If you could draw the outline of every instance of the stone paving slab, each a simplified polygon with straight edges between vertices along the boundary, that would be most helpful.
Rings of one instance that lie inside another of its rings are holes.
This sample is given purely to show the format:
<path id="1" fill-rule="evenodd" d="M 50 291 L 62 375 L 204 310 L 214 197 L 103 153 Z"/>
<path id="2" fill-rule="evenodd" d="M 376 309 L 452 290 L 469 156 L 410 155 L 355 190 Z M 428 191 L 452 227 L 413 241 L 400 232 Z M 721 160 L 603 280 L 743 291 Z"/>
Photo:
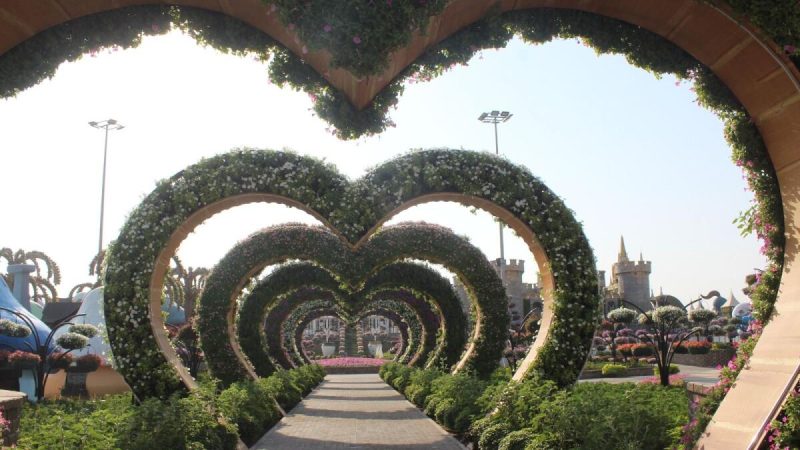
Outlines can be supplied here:
<path id="1" fill-rule="evenodd" d="M 328 374 L 324 382 L 256 443 L 251 449 L 263 450 L 360 449 L 434 450 L 464 450 L 463 446 L 454 438 L 392 388 L 382 381 L 377 374 Z"/>

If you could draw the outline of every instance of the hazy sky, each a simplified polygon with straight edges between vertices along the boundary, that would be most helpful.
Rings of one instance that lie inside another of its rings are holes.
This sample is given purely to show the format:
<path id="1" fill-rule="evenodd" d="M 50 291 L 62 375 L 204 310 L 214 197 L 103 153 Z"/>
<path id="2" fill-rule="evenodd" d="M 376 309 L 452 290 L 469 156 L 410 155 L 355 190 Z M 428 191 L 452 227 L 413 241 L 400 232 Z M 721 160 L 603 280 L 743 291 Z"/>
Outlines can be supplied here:
<path id="1" fill-rule="evenodd" d="M 328 159 L 353 179 L 369 168 L 411 148 L 446 147 L 494 152 L 492 127 L 476 121 L 479 113 L 493 109 L 510 110 L 515 116 L 500 128 L 500 152 L 513 162 L 527 166 L 563 198 L 584 226 L 601 269 L 608 270 L 616 259 L 620 235 L 624 235 L 630 256 L 653 261 L 651 287 L 687 300 L 712 289 L 740 294 L 744 276 L 765 263 L 755 238 L 741 238 L 730 221 L 752 201 L 741 173 L 730 161 L 719 118 L 696 105 L 691 87 L 668 77 L 659 78 L 628 65 L 621 56 L 599 56 L 576 41 L 561 41 L 534 47 L 513 40 L 507 49 L 485 52 L 466 67 L 458 67 L 430 83 L 409 85 L 392 117 L 398 126 L 378 136 L 351 142 L 340 141 L 325 131 L 327 124 L 312 115 L 309 96 L 269 84 L 264 64 L 199 47 L 189 38 L 175 32 L 163 37 L 146 38 L 138 49 L 105 53 L 62 66 L 54 78 L 9 100 L 0 100 L 0 163 L 4 204 L 0 218 L 0 247 L 45 251 L 60 264 L 64 278 L 59 292 L 63 297 L 75 283 L 89 281 L 88 264 L 97 250 L 103 134 L 86 123 L 114 117 L 127 127 L 110 135 L 106 201 L 105 242 L 115 238 L 129 211 L 162 179 L 201 159 L 240 146 L 291 150 Z M 314 221 L 302 213 L 282 207 L 263 204 L 240 207 L 211 218 L 183 243 L 178 253 L 187 265 L 213 266 L 235 242 L 261 227 L 287 221 Z M 490 259 L 499 256 L 497 229 L 490 216 L 450 204 L 430 204 L 401 213 L 395 220 L 424 220 L 448 226 L 470 238 Z M 535 280 L 533 260 L 523 242 L 506 231 L 506 256 L 526 260 L 526 279 Z"/>

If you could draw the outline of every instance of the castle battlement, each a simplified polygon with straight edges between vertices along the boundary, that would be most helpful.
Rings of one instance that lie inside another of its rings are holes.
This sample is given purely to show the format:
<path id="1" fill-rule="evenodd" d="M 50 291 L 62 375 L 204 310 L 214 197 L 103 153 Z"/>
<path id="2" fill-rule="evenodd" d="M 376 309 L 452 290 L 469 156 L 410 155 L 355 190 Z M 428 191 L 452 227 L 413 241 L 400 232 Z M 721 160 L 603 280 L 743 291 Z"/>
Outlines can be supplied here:
<path id="1" fill-rule="evenodd" d="M 511 259 L 504 267 L 506 271 L 515 271 L 524 272 L 524 260 Z"/>
<path id="2" fill-rule="evenodd" d="M 650 274 L 652 270 L 652 261 L 641 261 L 621 261 L 614 264 L 614 274 L 630 273 L 639 272 Z"/>

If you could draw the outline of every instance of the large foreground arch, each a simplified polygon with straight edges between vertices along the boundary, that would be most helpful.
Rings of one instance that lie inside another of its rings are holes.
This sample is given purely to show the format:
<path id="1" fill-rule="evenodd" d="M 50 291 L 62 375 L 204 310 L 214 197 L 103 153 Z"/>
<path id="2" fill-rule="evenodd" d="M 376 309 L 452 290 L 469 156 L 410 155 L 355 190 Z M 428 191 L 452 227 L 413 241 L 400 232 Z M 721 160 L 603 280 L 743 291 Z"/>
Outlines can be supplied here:
<path id="1" fill-rule="evenodd" d="M 751 367 L 740 375 L 736 385 L 721 406 L 709 430 L 714 443 L 727 448 L 753 446 L 763 426 L 793 383 L 800 368 L 800 357 L 794 349 L 800 348 L 800 330 L 794 325 L 800 306 L 800 276 L 792 272 L 799 259 L 800 219 L 797 215 L 800 186 L 800 152 L 796 151 L 800 130 L 794 125 L 800 122 L 800 94 L 798 73 L 776 46 L 750 25 L 739 23 L 730 11 L 696 0 L 523 0 L 495 2 L 491 0 L 454 0 L 433 23 L 430 32 L 414 39 L 407 49 L 395 53 L 385 74 L 360 80 L 340 70 L 330 71 L 325 77 L 350 97 L 354 104 L 364 106 L 397 73 L 429 46 L 475 21 L 497 4 L 503 10 L 549 7 L 577 9 L 623 20 L 646 28 L 672 41 L 712 69 L 744 105 L 759 127 L 778 175 L 781 189 L 788 243 L 780 296 L 776 306 L 778 315 L 766 329 L 751 360 Z M 113 10 L 123 5 L 147 4 L 146 0 L 80 2 L 72 0 L 41 2 L 11 0 L 3 4 L 3 12 L 0 16 L 0 54 L 52 26 L 92 13 Z M 268 33 L 300 55 L 300 46 L 260 1 L 174 0 L 170 3 L 196 6 L 236 17 Z M 305 57 L 320 73 L 325 73 L 326 56 L 313 54 Z M 154 379 L 163 375 L 158 367 L 151 367 Z M 749 414 L 739 413 L 744 406 Z"/>

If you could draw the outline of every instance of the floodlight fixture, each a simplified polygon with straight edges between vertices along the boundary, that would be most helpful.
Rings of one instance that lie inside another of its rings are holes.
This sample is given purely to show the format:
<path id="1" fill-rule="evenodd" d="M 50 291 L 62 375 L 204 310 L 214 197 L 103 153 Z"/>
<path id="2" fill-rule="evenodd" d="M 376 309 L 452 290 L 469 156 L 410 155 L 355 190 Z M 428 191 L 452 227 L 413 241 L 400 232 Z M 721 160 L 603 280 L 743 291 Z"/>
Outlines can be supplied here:
<path id="1" fill-rule="evenodd" d="M 494 125 L 495 145 L 496 153 L 499 157 L 498 129 L 497 126 L 500 123 L 505 123 L 514 115 L 507 111 L 492 110 L 491 112 L 485 112 L 479 115 L 478 120 L 484 123 L 489 123 Z M 501 272 L 505 263 L 504 252 L 503 229 L 502 221 L 499 225 L 500 245 L 500 266 Z"/>

